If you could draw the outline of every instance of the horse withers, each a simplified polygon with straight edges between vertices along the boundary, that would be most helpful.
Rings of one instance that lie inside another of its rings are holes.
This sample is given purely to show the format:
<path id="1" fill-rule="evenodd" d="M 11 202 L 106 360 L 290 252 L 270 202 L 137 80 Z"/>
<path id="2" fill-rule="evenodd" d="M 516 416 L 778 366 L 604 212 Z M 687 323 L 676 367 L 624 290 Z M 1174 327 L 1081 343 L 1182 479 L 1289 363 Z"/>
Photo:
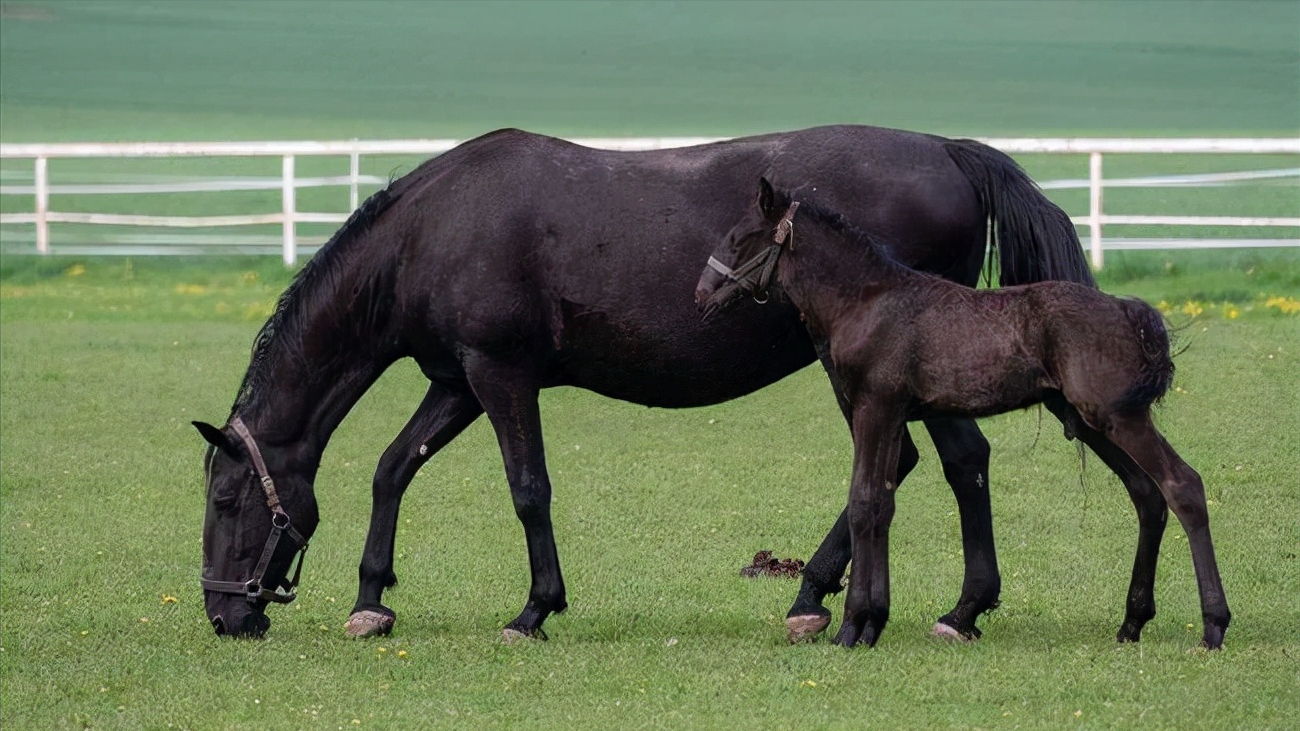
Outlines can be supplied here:
<path id="1" fill-rule="evenodd" d="M 1220 648 L 1230 617 L 1214 555 L 1202 480 L 1169 445 L 1152 423 L 1151 408 L 1171 386 L 1174 368 L 1162 316 L 1147 304 L 1067 282 L 1049 282 L 981 291 L 913 270 L 891 259 L 877 241 L 835 211 L 776 189 L 761 179 L 757 205 L 734 226 L 702 275 L 695 298 L 708 316 L 744 293 L 764 300 L 774 283 L 800 312 L 811 330 L 828 340 L 831 361 L 850 405 L 854 458 L 849 499 L 853 567 L 842 622 L 835 641 L 845 646 L 876 643 L 889 614 L 888 534 L 895 506 L 894 491 L 911 465 L 900 464 L 900 454 L 912 449 L 906 429 L 907 420 L 940 416 L 983 417 L 1042 403 L 1063 422 L 1067 437 L 1078 436 L 1123 480 L 1139 516 L 1139 541 L 1119 641 L 1137 641 L 1144 625 L 1156 614 L 1153 593 L 1157 558 L 1169 508 L 1177 516 L 1188 536 L 1199 589 L 1203 623 L 1202 646 Z M 718 270 L 731 272 L 729 282 L 718 287 Z"/>
<path id="2" fill-rule="evenodd" d="M 593 149 L 516 129 L 490 133 L 432 159 L 369 198 L 297 275 L 256 337 L 250 362 L 224 427 L 198 426 L 210 447 L 204 458 L 209 496 L 203 532 L 203 582 L 207 612 L 218 634 L 259 635 L 267 630 L 266 606 L 291 599 L 299 575 L 290 566 L 318 525 L 314 482 L 323 450 L 348 411 L 392 363 L 413 358 L 430 383 L 422 402 L 379 460 L 355 606 L 347 624 L 350 635 L 385 634 L 397 615 L 383 603 L 383 592 L 395 584 L 394 551 L 401 501 L 417 470 L 484 413 L 496 432 L 512 502 L 527 548 L 532 583 L 524 607 L 505 629 L 508 636 L 541 637 L 544 619 L 568 605 L 553 532 L 538 396 L 539 389 L 568 384 L 630 402 L 672 408 L 711 405 L 756 391 L 815 361 L 825 345 L 811 340 L 795 309 L 782 302 L 737 307 L 702 323 L 691 301 L 700 262 L 751 203 L 751 182 L 763 174 L 816 183 L 818 196 L 890 235 L 895 258 L 968 285 L 979 278 L 990 225 L 997 232 L 995 265 L 1003 281 L 1091 280 L 1072 224 L 1008 156 L 977 142 L 864 126 L 832 126 L 746 138 L 693 147 L 633 153 Z M 959 505 L 967 572 L 958 602 L 939 624 L 972 637 L 978 615 L 996 603 L 1000 586 L 988 499 L 988 445 L 972 420 L 939 418 L 926 422 Z M 790 614 L 809 632 L 830 623 L 822 598 L 838 590 L 849 555 L 848 521 L 842 514 L 811 561 Z"/>

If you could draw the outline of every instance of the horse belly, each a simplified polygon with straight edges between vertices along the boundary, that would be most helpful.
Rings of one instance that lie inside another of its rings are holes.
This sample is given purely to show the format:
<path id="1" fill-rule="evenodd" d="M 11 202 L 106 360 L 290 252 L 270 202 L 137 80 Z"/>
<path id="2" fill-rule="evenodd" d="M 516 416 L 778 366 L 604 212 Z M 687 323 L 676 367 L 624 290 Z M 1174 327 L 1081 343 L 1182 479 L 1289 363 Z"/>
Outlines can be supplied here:
<path id="1" fill-rule="evenodd" d="M 777 312 L 775 308 L 756 313 L 751 305 L 735 308 L 739 316 L 717 317 L 703 323 L 691 306 L 669 315 L 650 318 L 623 318 L 615 320 L 602 313 L 590 312 L 567 315 L 546 385 L 570 385 L 629 402 L 667 408 L 695 407 L 719 403 L 752 393 L 796 371 L 815 360 L 815 351 L 795 312 Z"/>

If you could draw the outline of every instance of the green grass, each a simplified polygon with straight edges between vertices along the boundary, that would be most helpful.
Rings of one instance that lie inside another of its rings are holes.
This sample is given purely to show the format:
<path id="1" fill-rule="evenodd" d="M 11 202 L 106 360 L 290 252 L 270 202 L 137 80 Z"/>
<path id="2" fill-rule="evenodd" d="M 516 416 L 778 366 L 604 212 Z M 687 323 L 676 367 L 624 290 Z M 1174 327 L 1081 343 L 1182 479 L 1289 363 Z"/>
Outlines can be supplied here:
<path id="1" fill-rule="evenodd" d="M 1139 646 L 1114 645 L 1137 530 L 1127 498 L 1093 458 L 1084 471 L 1050 418 L 1030 409 L 983 422 L 993 446 L 993 500 L 1005 593 L 979 644 L 952 646 L 925 636 L 960 588 L 961 550 L 955 507 L 923 433 L 921 465 L 901 491 L 893 536 L 893 618 L 879 646 L 869 652 L 784 644 L 781 623 L 794 582 L 740 579 L 737 571 L 759 549 L 807 558 L 843 502 L 850 456 L 847 436 L 822 375 L 809 369 L 747 399 L 693 411 L 649 410 L 565 388 L 542 395 L 557 535 L 573 608 L 547 622 L 552 642 L 503 647 L 498 630 L 523 603 L 528 579 L 524 548 L 489 425 L 477 422 L 418 476 L 403 510 L 396 567 L 403 583 L 385 595 L 400 617 L 392 638 L 348 642 L 340 628 L 353 601 L 375 461 L 424 392 L 417 369 L 400 363 L 357 405 L 326 451 L 317 484 L 323 513 L 298 603 L 272 610 L 272 632 L 264 642 L 217 641 L 205 621 L 197 579 L 202 515 L 201 443 L 189 420 L 221 421 L 243 373 L 252 338 L 292 274 L 275 259 L 0 257 L 0 727 L 9 728 L 896 728 L 1291 728 L 1294 723 L 1300 606 L 1297 364 L 1300 320 L 1281 309 L 1300 298 L 1300 263 L 1290 250 L 1107 253 L 1106 289 L 1167 303 L 1188 347 L 1159 421 L 1174 445 L 1205 476 L 1225 584 L 1235 615 L 1223 653 L 1194 652 L 1199 614 L 1186 540 L 1171 527 L 1157 577 L 1159 612 Z M 817 3 L 507 3 L 4 2 L 0 7 L 0 136 L 4 141 L 280 139 L 464 137 L 511 125 L 559 135 L 741 134 L 835 122 L 863 122 L 955 135 L 1282 136 L 1300 129 L 1300 6 L 1293 2 Z M 1107 192 L 1107 211 L 1294 216 L 1294 187 L 1251 185 L 1238 188 Z M 150 199 L 54 198 L 56 209 L 199 215 L 279 206 L 274 192 Z M 54 175 L 278 175 L 246 160 L 53 161 Z M 1106 176 L 1295 166 L 1294 158 L 1107 157 Z M 1087 176 L 1082 157 L 1023 157 L 1037 180 Z M 345 210 L 342 192 L 302 190 L 301 210 Z M 300 175 L 341 174 L 338 161 L 299 161 Z M 384 177 L 415 162 L 385 158 L 362 171 Z M 1051 192 L 1073 214 L 1087 209 L 1079 191 Z M 30 197 L 3 196 L 3 211 L 32 209 Z M 31 173 L 26 163 L 2 168 L 6 185 Z"/>
<path id="2" fill-rule="evenodd" d="M 954 505 L 924 434 L 922 464 L 900 493 L 893 540 L 893 616 L 880 645 L 872 650 L 785 646 L 780 621 L 796 587 L 792 581 L 740 579 L 738 571 L 758 549 L 807 558 L 843 502 L 850 456 L 848 439 L 822 374 L 811 368 L 745 400 L 689 411 L 651 410 L 564 388 L 542 395 L 556 526 L 573 608 L 547 622 L 551 642 L 505 647 L 498 628 L 517 612 L 527 589 L 527 561 L 490 428 L 481 420 L 437 457 L 415 481 L 402 514 L 396 569 L 403 583 L 385 595 L 400 616 L 394 636 L 349 642 L 340 628 L 353 599 L 375 460 L 422 395 L 421 376 L 409 363 L 399 364 L 357 405 L 326 451 L 317 485 L 323 513 L 298 603 L 271 611 L 275 626 L 263 642 L 218 641 L 205 622 L 197 579 L 202 512 L 201 441 L 188 420 L 221 421 L 242 375 L 251 338 L 290 273 L 269 259 L 67 260 L 7 257 L 0 263 L 0 576 L 0 724 L 8 728 L 256 728 L 433 726 L 567 728 L 899 727 L 1287 728 L 1300 695 L 1295 680 L 1300 495 L 1295 480 L 1300 404 L 1294 384 L 1300 340 L 1297 318 L 1263 307 L 1232 320 L 1207 312 L 1186 326 L 1176 385 L 1158 416 L 1170 440 L 1206 478 L 1217 548 L 1235 618 L 1223 653 L 1198 653 L 1199 611 L 1186 541 L 1177 525 L 1167 535 L 1156 584 L 1160 612 L 1138 647 L 1114 645 L 1137 532 L 1132 510 L 1117 481 L 1090 458 L 1081 480 L 1077 455 L 1051 419 L 1033 409 L 984 421 L 993 448 L 993 503 L 1005 587 L 1002 607 L 982 621 L 986 638 L 971 646 L 948 646 L 925 636 L 960 588 L 961 550 Z M 1127 284 L 1175 301 L 1190 295 L 1155 264 L 1133 264 Z M 1207 259 L 1186 268 L 1243 267 Z"/>

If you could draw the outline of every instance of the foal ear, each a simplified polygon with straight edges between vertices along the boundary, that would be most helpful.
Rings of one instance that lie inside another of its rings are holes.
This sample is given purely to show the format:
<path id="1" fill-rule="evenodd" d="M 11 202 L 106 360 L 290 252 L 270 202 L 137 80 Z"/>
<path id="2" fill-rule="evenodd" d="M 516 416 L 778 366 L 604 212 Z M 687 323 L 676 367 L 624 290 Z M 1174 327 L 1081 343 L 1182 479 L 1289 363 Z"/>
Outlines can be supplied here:
<path id="1" fill-rule="evenodd" d="M 210 424 L 198 421 L 192 421 L 192 423 L 208 443 L 216 447 L 233 458 L 239 458 L 239 452 L 235 446 L 221 430 Z"/>
<path id="2" fill-rule="evenodd" d="M 757 202 L 760 210 L 765 217 L 770 219 L 773 217 L 776 205 L 776 194 L 770 182 L 764 177 L 760 177 L 759 190 Z"/>

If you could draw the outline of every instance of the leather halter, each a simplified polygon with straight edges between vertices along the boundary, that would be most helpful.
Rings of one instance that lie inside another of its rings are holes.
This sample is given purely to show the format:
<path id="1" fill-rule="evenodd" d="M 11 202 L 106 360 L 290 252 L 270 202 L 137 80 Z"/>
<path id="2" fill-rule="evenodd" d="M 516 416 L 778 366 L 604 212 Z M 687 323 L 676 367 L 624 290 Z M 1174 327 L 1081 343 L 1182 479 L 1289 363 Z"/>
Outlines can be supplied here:
<path id="1" fill-rule="evenodd" d="M 231 594 L 244 595 L 250 604 L 262 600 L 280 603 L 289 603 L 296 598 L 295 589 L 299 580 L 303 561 L 308 545 L 307 540 L 293 527 L 289 516 L 282 507 L 273 481 L 257 446 L 246 426 L 237 415 L 231 420 L 230 425 L 242 442 L 252 461 L 272 514 L 271 518 L 272 528 L 263 551 L 250 579 L 244 582 L 230 581 L 219 581 L 202 578 L 201 583 L 205 590 Z M 274 589 L 263 586 L 264 576 L 282 537 L 286 536 L 296 544 L 297 566 L 291 579 L 282 579 Z"/>
<path id="2" fill-rule="evenodd" d="M 731 292 L 737 290 L 750 295 L 760 304 L 768 302 L 768 290 L 779 258 L 788 236 L 790 249 L 794 248 L 793 227 L 793 217 L 800 203 L 795 200 L 778 222 L 773 239 L 774 243 L 765 250 L 733 270 L 711 255 L 708 260 L 707 265 L 727 278 L 732 284 L 725 293 L 721 288 L 712 298 L 716 304 L 721 305 L 720 295 L 730 300 Z"/>

